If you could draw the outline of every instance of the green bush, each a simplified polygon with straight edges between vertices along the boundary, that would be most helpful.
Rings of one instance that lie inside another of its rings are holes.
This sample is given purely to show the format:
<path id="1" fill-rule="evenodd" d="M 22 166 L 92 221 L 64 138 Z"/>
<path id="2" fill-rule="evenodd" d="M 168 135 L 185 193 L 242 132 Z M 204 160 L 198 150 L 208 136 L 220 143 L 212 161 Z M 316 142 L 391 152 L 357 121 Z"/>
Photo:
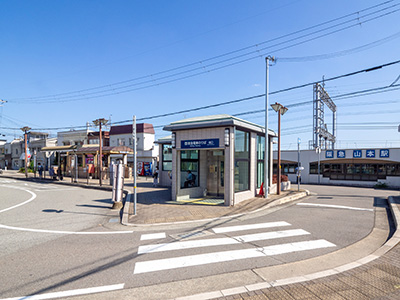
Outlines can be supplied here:
<path id="1" fill-rule="evenodd" d="M 388 185 L 386 183 L 382 182 L 378 182 L 378 183 L 374 185 L 374 187 L 380 189 L 384 189 L 388 188 Z"/>
<path id="2" fill-rule="evenodd" d="M 18 172 L 21 173 L 25 173 L 25 168 L 23 167 L 21 167 Z M 28 173 L 34 173 L 34 170 L 29 168 L 28 166 Z"/>

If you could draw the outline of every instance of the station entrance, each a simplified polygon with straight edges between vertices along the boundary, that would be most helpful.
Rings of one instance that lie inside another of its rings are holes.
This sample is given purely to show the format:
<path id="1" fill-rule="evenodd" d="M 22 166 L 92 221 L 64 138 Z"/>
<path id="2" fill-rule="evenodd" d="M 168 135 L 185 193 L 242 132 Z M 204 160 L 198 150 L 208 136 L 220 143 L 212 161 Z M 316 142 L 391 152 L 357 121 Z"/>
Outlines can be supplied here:
<path id="1" fill-rule="evenodd" d="M 207 150 L 207 164 L 208 168 L 207 183 L 207 187 L 208 195 L 220 198 L 224 198 L 224 167 L 225 159 L 224 150 Z"/>

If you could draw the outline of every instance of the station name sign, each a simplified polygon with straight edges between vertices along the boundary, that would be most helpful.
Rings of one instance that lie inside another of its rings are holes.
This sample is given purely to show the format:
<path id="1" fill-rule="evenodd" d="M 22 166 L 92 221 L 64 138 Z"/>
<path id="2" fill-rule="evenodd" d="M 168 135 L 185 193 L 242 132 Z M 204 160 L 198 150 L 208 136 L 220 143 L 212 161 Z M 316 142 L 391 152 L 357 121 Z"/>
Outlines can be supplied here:
<path id="1" fill-rule="evenodd" d="M 181 149 L 193 149 L 212 148 L 218 148 L 219 146 L 219 139 L 202 139 L 200 140 L 182 140 L 181 143 Z"/>
<path id="2" fill-rule="evenodd" d="M 378 153 L 380 158 L 389 158 L 389 149 L 381 149 L 377 150 L 373 149 L 368 149 L 366 150 L 349 150 L 347 151 L 352 151 L 352 157 L 355 158 L 373 158 L 378 157 Z M 346 151 L 344 150 L 338 150 L 336 151 L 332 150 L 326 150 L 325 155 L 326 158 L 335 158 L 335 151 L 336 153 L 336 158 L 346 158 Z"/>

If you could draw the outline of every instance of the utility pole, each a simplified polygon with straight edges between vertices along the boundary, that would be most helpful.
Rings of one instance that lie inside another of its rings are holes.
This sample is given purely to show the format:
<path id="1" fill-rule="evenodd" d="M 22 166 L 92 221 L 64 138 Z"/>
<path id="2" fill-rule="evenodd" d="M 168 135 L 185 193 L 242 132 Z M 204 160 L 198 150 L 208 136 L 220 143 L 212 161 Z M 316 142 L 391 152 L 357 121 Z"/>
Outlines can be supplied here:
<path id="1" fill-rule="evenodd" d="M 106 125 L 108 121 L 109 120 L 103 119 L 105 118 L 101 118 L 93 121 L 93 123 L 97 126 L 99 126 L 99 150 L 98 167 L 99 185 L 102 186 L 102 125 Z"/>
<path id="2" fill-rule="evenodd" d="M 264 197 L 267 198 L 269 193 L 269 168 L 268 164 L 269 152 L 269 147 L 268 126 L 268 120 L 269 98 L 269 65 L 270 61 L 273 62 L 275 61 L 275 58 L 267 55 L 266 60 L 266 80 L 265 101 L 265 142 L 264 149 L 265 147 L 264 158 Z"/>
<path id="3" fill-rule="evenodd" d="M 298 138 L 298 156 L 297 173 L 298 189 L 299 192 L 300 190 L 300 173 L 301 175 L 300 170 L 300 146 L 301 140 L 302 139 Z"/>
<path id="4" fill-rule="evenodd" d="M 134 185 L 133 189 L 134 201 L 134 215 L 136 215 L 137 193 L 137 143 L 136 124 L 136 116 L 133 116 L 132 132 L 133 146 L 133 171 Z"/>
<path id="5" fill-rule="evenodd" d="M 27 135 L 31 128 L 27 126 L 24 127 L 20 129 L 24 132 L 25 154 L 25 175 L 27 179 L 28 177 L 28 166 L 27 162 L 28 158 L 27 149 Z"/>

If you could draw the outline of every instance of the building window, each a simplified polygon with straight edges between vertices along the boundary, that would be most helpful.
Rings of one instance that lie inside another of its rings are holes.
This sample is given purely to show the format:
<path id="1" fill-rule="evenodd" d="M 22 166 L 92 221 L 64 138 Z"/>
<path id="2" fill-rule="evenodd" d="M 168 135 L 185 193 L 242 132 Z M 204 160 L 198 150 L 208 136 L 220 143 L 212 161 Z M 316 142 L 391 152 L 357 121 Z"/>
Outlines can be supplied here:
<path id="1" fill-rule="evenodd" d="M 235 133 L 235 174 L 234 176 L 235 192 L 249 190 L 250 174 L 250 142 L 249 137 L 250 137 L 249 133 L 244 131 L 236 130 Z"/>
<path id="2" fill-rule="evenodd" d="M 118 138 L 117 141 L 117 146 L 125 146 L 125 138 Z"/>
<path id="3" fill-rule="evenodd" d="M 264 167 L 265 147 L 265 137 L 261 136 L 257 136 L 257 188 L 260 188 L 262 183 L 264 182 Z"/>
<path id="4" fill-rule="evenodd" d="M 333 180 L 344 180 L 367 181 L 375 181 L 379 179 L 386 179 L 387 176 L 400 176 L 400 164 L 357 164 L 349 163 L 337 164 L 333 164 L 321 163 L 320 166 L 321 171 L 320 174 Z M 317 168 L 318 164 L 316 163 L 310 163 L 310 174 L 317 174 L 318 172 Z"/>
<path id="5" fill-rule="evenodd" d="M 90 139 L 89 142 L 89 144 L 97 144 L 98 146 L 99 142 L 99 139 Z"/>
<path id="6" fill-rule="evenodd" d="M 171 171 L 172 169 L 172 145 L 168 144 L 163 144 L 162 158 L 162 170 L 165 171 Z"/>
<path id="7" fill-rule="evenodd" d="M 197 187 L 198 186 L 199 178 L 199 154 L 198 150 L 187 150 L 185 151 L 181 151 L 181 188 Z"/>

